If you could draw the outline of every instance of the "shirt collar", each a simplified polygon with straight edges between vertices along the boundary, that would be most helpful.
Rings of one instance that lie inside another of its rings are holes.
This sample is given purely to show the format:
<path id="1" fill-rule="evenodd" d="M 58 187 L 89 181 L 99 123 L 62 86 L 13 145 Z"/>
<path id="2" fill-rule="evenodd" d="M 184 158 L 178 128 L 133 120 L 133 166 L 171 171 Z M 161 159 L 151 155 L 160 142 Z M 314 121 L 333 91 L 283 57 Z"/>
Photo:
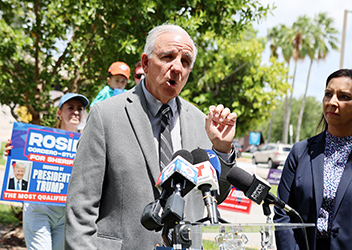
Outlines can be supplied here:
<path id="1" fill-rule="evenodd" d="M 140 83 L 141 85 L 142 83 L 142 90 L 143 90 L 150 113 L 155 117 L 158 115 L 158 111 L 159 111 L 162 105 L 162 103 L 158 100 L 146 89 L 144 79 L 142 79 Z M 167 103 L 170 107 L 171 108 L 172 116 L 176 113 L 177 105 L 176 98 L 173 98 Z"/>

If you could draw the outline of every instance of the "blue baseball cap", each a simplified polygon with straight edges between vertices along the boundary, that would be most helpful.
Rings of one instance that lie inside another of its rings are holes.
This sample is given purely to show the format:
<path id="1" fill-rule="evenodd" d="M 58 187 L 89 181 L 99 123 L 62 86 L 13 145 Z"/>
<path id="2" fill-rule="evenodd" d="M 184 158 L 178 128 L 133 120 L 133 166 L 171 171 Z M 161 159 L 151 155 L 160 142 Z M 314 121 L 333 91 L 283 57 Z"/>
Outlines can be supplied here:
<path id="1" fill-rule="evenodd" d="M 84 96 L 80 94 L 74 93 L 66 93 L 68 94 L 63 95 L 60 100 L 58 108 L 60 109 L 63 104 L 72 99 L 79 99 L 83 104 L 85 109 L 89 104 L 89 100 Z"/>

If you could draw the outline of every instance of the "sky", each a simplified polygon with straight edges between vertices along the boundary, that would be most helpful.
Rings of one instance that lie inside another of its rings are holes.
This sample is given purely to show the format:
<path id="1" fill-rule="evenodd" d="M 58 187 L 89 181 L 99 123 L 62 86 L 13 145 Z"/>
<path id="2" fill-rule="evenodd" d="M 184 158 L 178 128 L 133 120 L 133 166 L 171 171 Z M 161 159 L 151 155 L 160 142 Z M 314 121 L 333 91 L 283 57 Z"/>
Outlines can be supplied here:
<path id="1" fill-rule="evenodd" d="M 348 10 L 347 16 L 346 29 L 345 49 L 343 67 L 352 69 L 352 0 L 337 0 L 333 1 L 329 0 L 261 0 L 262 5 L 273 4 L 278 7 L 264 20 L 254 26 L 258 31 L 258 36 L 267 36 L 267 30 L 280 24 L 284 24 L 290 27 L 296 21 L 299 16 L 306 15 L 312 19 L 320 12 L 326 12 L 329 17 L 334 19 L 333 27 L 339 31 L 338 38 L 338 47 L 341 48 L 342 35 L 344 19 L 344 11 Z M 341 51 L 330 51 L 325 60 L 313 63 L 310 78 L 307 96 L 314 96 L 318 100 L 322 100 L 324 93 L 326 78 L 333 72 L 340 68 Z M 296 98 L 302 97 L 304 94 L 309 65 L 309 60 L 308 58 L 298 63 L 295 84 L 293 92 L 293 96 Z M 270 53 L 270 49 L 266 48 L 262 59 L 269 58 Z M 291 62 L 290 74 L 293 75 L 293 63 Z M 290 79 L 290 84 L 293 82 Z"/>

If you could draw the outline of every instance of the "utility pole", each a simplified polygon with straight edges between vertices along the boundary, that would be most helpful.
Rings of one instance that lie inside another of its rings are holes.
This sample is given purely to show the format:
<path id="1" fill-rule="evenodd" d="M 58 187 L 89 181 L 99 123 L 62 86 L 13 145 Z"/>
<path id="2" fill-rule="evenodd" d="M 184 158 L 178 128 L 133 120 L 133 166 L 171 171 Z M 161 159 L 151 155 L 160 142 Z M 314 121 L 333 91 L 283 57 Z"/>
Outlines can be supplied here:
<path id="1" fill-rule="evenodd" d="M 348 12 L 352 13 L 352 11 L 344 10 L 344 17 L 343 28 L 342 37 L 341 48 L 340 65 L 340 69 L 344 68 L 343 67 L 344 57 L 345 44 L 346 30 L 347 20 L 347 16 Z"/>

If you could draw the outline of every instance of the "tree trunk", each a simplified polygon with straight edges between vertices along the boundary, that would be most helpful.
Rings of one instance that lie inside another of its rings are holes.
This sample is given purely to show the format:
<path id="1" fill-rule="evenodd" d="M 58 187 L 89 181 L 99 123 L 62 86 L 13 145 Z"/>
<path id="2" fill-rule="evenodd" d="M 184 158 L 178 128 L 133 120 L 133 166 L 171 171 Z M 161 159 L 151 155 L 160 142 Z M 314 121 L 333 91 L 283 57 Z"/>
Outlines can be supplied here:
<path id="1" fill-rule="evenodd" d="M 283 131 L 283 137 L 282 143 L 287 144 L 288 140 L 288 132 L 290 120 L 290 117 L 292 105 L 293 94 L 295 81 L 295 78 L 297 66 L 297 60 L 295 60 L 295 64 L 293 77 L 292 84 L 292 88 L 290 96 L 289 103 L 287 110 L 286 114 L 285 112 L 285 117 Z"/>
<path id="2" fill-rule="evenodd" d="M 295 142 L 298 142 L 300 138 L 300 132 L 303 116 L 305 105 L 307 90 L 309 85 L 309 81 L 313 60 L 311 60 L 310 63 L 308 74 L 307 78 L 305 91 L 304 94 L 301 105 L 301 107 L 298 119 L 296 135 L 296 139 Z"/>
<path id="3" fill-rule="evenodd" d="M 271 111 L 271 118 L 270 122 L 268 135 L 267 142 L 268 143 L 270 143 L 272 130 L 273 120 L 274 113 L 275 112 Z"/>
<path id="4" fill-rule="evenodd" d="M 283 127 L 282 140 L 281 140 L 284 144 L 284 141 L 287 140 L 287 131 L 285 132 L 286 125 L 287 121 L 287 117 L 286 113 L 287 114 L 288 98 L 288 93 L 286 92 L 284 103 L 284 112 Z M 285 140 L 285 135 L 286 135 L 286 139 Z"/>
<path id="5" fill-rule="evenodd" d="M 288 134 L 286 133 L 288 132 L 284 133 L 286 121 L 287 119 L 286 112 L 287 114 L 288 96 L 287 91 L 286 91 L 284 103 L 284 112 L 283 123 L 283 127 L 282 140 L 280 141 L 284 142 L 285 139 L 284 134 Z M 288 82 L 289 74 L 290 73 L 287 73 L 286 78 L 286 82 Z M 290 65 L 290 61 L 288 61 L 287 63 L 288 65 L 288 69 Z"/>

